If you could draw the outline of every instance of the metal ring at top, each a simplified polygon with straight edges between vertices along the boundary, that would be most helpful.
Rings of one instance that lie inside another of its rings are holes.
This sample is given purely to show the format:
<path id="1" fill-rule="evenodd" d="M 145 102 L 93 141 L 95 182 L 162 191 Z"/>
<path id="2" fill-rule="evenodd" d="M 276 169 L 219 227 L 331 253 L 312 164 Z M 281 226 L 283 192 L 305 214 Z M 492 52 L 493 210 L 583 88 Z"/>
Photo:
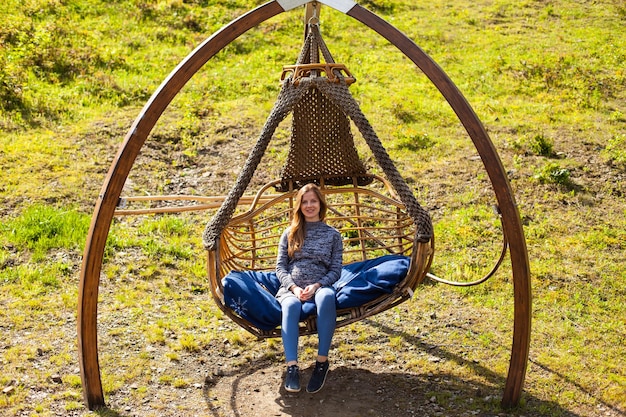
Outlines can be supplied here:
<path id="1" fill-rule="evenodd" d="M 315 1 L 310 4 L 310 8 L 304 13 L 312 13 L 312 14 L 307 21 L 308 26 L 309 25 L 315 25 L 319 26 L 320 25 L 320 21 L 319 14 L 318 12 L 320 8 L 320 4 L 316 1 Z"/>

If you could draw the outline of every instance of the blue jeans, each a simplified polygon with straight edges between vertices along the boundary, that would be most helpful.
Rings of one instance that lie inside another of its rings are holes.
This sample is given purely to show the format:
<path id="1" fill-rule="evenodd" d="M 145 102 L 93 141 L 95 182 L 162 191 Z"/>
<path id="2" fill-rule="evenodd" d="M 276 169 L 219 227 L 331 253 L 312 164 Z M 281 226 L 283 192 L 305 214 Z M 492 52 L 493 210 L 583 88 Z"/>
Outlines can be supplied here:
<path id="1" fill-rule="evenodd" d="M 328 356 L 336 324 L 335 290 L 331 287 L 321 287 L 316 292 L 314 298 L 317 310 L 318 352 L 318 356 Z M 282 317 L 281 332 L 285 352 L 286 362 L 297 361 L 298 357 L 299 323 L 302 303 L 295 295 L 285 297 L 281 302 Z"/>

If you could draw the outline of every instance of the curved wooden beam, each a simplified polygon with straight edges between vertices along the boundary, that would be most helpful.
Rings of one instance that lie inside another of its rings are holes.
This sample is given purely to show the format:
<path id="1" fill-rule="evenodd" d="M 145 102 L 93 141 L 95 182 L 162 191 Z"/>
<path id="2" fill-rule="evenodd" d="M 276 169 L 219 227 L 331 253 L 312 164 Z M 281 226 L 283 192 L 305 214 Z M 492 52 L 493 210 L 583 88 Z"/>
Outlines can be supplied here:
<path id="1" fill-rule="evenodd" d="M 189 80 L 208 60 L 242 34 L 251 28 L 284 11 L 277 2 L 273 1 L 256 8 L 225 26 L 200 45 L 182 61 L 164 81 L 146 104 L 128 132 L 108 172 L 96 204 L 85 248 L 80 279 L 77 327 L 78 325 L 78 349 L 84 401 L 89 409 L 96 409 L 105 405 L 98 359 L 97 328 L 97 306 L 99 281 L 105 245 L 113 216 L 122 189 L 137 156 L 147 137 L 164 111 L 172 100 Z"/>
<path id="2" fill-rule="evenodd" d="M 110 226 L 121 191 L 137 156 L 146 139 L 167 106 L 189 80 L 210 58 L 245 32 L 285 10 L 281 4 L 285 4 L 292 8 L 309 2 L 305 0 L 273 0 L 251 11 L 230 23 L 202 43 L 180 63 L 164 81 L 144 107 L 127 134 L 110 168 L 96 203 L 86 244 L 81 271 L 78 308 L 78 350 L 84 400 L 90 410 L 105 406 L 98 359 L 97 328 L 97 311 L 98 289 L 104 250 Z M 460 92 L 443 71 L 414 43 L 391 25 L 372 13 L 348 0 L 325 0 L 321 2 L 338 9 L 373 29 L 388 40 L 414 62 L 436 86 L 450 104 L 464 125 L 479 152 L 494 188 L 504 220 L 505 231 L 509 238 L 514 280 L 515 310 L 515 322 L 511 362 L 502 403 L 507 407 L 518 403 L 525 375 L 530 337 L 530 284 L 527 252 L 519 215 L 508 181 L 496 151 L 481 123 Z"/>
<path id="3" fill-rule="evenodd" d="M 440 67 L 410 39 L 390 24 L 371 12 L 356 4 L 347 14 L 374 30 L 394 45 L 416 64 L 439 90 L 451 106 L 464 126 L 473 142 L 482 160 L 491 182 L 502 214 L 505 233 L 509 241 L 514 284 L 514 328 L 510 364 L 502 401 L 504 407 L 512 407 L 518 403 L 525 378 L 529 352 L 531 328 L 531 305 L 532 301 L 529 262 L 524 234 L 518 209 L 505 171 L 495 148 L 482 124 L 460 91 Z"/>

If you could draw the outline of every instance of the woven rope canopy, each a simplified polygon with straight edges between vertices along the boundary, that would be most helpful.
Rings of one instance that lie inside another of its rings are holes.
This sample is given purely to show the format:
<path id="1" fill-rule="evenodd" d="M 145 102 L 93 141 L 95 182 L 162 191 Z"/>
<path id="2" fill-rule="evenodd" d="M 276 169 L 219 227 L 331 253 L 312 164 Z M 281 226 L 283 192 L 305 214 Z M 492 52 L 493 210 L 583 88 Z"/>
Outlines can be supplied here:
<path id="1" fill-rule="evenodd" d="M 259 164 L 279 123 L 285 119 L 289 113 L 293 112 L 292 134 L 289 154 L 281 175 L 281 185 L 277 187 L 279 191 L 288 191 L 288 182 L 302 185 L 324 178 L 326 184 L 338 185 L 351 184 L 355 178 L 360 185 L 365 185 L 368 180 L 365 168 L 358 156 L 350 129 L 349 117 L 357 127 L 371 150 L 377 162 L 419 229 L 415 240 L 426 243 L 432 238 L 433 230 L 430 216 L 420 205 L 393 163 L 378 137 L 349 91 L 347 80 L 355 80 L 343 65 L 334 66 L 334 60 L 321 36 L 318 25 L 311 24 L 296 66 L 286 67 L 286 72 L 294 72 L 283 81 L 282 89 L 257 141 L 238 177 L 236 182 L 218 211 L 207 225 L 203 237 L 204 247 L 211 251 L 216 248 L 218 238 L 230 220 L 255 171 Z M 327 64 L 320 63 L 320 51 Z"/>

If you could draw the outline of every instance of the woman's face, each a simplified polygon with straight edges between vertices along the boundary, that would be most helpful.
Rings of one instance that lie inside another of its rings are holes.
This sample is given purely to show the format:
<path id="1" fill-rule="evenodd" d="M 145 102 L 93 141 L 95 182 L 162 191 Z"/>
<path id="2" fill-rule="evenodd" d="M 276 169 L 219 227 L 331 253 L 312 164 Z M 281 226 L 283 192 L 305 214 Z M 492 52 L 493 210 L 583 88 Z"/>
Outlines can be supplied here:
<path id="1" fill-rule="evenodd" d="M 309 191 L 303 194 L 301 202 L 300 209 L 304 216 L 307 222 L 314 222 L 320 220 L 319 216 L 320 212 L 320 202 L 315 192 L 313 191 Z"/>

